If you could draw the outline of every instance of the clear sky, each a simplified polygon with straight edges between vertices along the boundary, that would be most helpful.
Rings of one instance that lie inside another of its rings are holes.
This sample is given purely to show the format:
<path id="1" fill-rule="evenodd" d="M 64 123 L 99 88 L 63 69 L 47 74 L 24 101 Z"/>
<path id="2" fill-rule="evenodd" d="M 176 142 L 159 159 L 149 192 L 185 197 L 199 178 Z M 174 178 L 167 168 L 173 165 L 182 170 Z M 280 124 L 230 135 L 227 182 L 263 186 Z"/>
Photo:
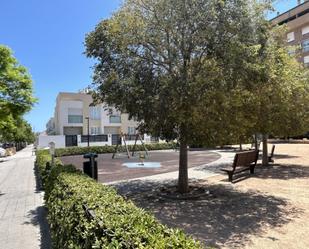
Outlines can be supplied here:
<path id="1" fill-rule="evenodd" d="M 91 78 L 93 61 L 85 57 L 83 44 L 86 33 L 90 32 L 100 20 L 106 18 L 119 7 L 122 0 L 54 0 L 50 1 L 36 0 L 1 0 L 0 31 L 0 43 L 8 46 L 14 51 L 14 55 L 22 65 L 26 66 L 29 70 L 34 82 L 35 96 L 40 100 L 26 117 L 36 131 L 43 131 L 48 120 L 53 115 L 56 97 L 60 91 L 75 92 L 85 87 L 91 83 Z M 296 6 L 297 0 L 278 0 L 275 5 L 276 9 L 282 13 L 292 7 Z M 274 16 L 269 13 L 269 17 Z"/>

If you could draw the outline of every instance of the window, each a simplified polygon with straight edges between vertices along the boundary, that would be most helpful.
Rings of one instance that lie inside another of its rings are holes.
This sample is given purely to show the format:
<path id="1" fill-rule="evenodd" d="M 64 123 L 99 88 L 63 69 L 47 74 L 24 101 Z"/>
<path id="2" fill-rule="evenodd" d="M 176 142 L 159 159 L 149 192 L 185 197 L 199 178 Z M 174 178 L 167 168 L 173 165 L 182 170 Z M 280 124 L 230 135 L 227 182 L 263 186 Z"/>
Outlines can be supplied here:
<path id="1" fill-rule="evenodd" d="M 100 133 L 100 127 L 91 127 L 90 130 L 90 134 L 93 135 L 99 135 Z"/>
<path id="2" fill-rule="evenodd" d="M 309 50 L 309 39 L 307 40 L 306 40 L 302 42 L 302 46 L 303 52 L 308 52 Z"/>
<path id="3" fill-rule="evenodd" d="M 108 118 L 110 119 L 110 123 L 121 123 L 121 116 L 116 115 L 112 115 Z"/>
<path id="4" fill-rule="evenodd" d="M 80 108 L 68 108 L 68 123 L 83 123 L 83 116 L 82 109 Z"/>
<path id="5" fill-rule="evenodd" d="M 309 56 L 305 56 L 304 59 L 304 63 L 307 68 L 309 65 Z"/>
<path id="6" fill-rule="evenodd" d="M 309 32 L 309 26 L 305 26 L 307 27 L 302 28 L 302 35 L 308 34 Z"/>
<path id="7" fill-rule="evenodd" d="M 68 123 L 77 123 L 79 124 L 83 123 L 83 116 L 81 115 L 68 115 Z"/>
<path id="8" fill-rule="evenodd" d="M 291 32 L 287 34 L 287 41 L 290 42 L 294 41 L 295 39 L 294 32 Z"/>
<path id="9" fill-rule="evenodd" d="M 95 120 L 100 120 L 101 116 L 100 107 L 94 106 L 95 107 L 90 107 L 89 109 L 90 115 L 90 119 Z"/>
<path id="10" fill-rule="evenodd" d="M 137 134 L 136 133 L 136 128 L 134 127 L 128 127 L 128 134 L 131 135 Z"/>
<path id="11" fill-rule="evenodd" d="M 288 48 L 288 53 L 290 56 L 294 56 L 296 53 L 295 49 L 293 48 L 289 49 Z"/>

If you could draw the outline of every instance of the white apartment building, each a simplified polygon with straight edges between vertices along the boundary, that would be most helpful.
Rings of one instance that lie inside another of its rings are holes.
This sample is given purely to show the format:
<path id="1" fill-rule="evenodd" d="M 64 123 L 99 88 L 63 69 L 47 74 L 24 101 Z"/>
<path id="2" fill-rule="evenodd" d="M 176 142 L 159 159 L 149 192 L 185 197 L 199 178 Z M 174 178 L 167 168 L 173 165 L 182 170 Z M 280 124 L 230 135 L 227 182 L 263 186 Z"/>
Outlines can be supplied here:
<path id="1" fill-rule="evenodd" d="M 48 148 L 51 141 L 55 143 L 56 148 L 61 148 L 73 146 L 79 146 L 83 147 L 88 146 L 94 146 L 115 145 L 120 143 L 133 144 L 136 142 L 139 144 L 144 143 L 160 142 L 157 138 L 144 134 L 140 137 L 134 136 L 137 132 L 138 123 L 133 120 L 129 120 L 129 114 L 121 113 L 114 108 L 108 107 L 103 104 L 94 105 L 92 96 L 86 93 L 76 93 L 60 92 L 57 97 L 54 117 L 49 120 L 46 126 L 46 135 L 43 134 L 38 137 L 37 146 L 40 148 Z M 126 134 L 125 138 L 120 136 L 121 133 Z M 137 138 L 142 139 L 142 141 L 136 141 Z"/>
<path id="2" fill-rule="evenodd" d="M 84 93 L 72 93 L 62 92 L 57 95 L 54 117 L 55 129 L 55 135 L 88 135 L 88 121 L 89 123 L 89 135 L 112 134 L 119 134 L 122 132 L 125 134 L 135 134 L 138 123 L 128 118 L 128 114 L 123 114 L 112 108 L 107 107 L 102 104 L 93 107 L 93 100 L 91 95 Z"/>
<path id="3" fill-rule="evenodd" d="M 50 118 L 46 125 L 46 134 L 49 135 L 55 135 L 55 124 L 53 116 L 52 118 Z"/>

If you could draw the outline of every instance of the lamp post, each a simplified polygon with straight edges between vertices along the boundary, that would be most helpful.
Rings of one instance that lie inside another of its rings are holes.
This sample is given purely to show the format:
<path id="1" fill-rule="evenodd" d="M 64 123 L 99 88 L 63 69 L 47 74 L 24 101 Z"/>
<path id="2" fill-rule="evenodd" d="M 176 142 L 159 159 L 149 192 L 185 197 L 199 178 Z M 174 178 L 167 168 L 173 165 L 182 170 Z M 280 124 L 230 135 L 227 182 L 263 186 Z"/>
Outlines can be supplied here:
<path id="1" fill-rule="evenodd" d="M 87 121 L 87 144 L 88 148 L 90 145 L 89 144 L 90 136 L 89 132 L 90 134 L 89 129 L 89 117 L 85 117 L 85 118 Z"/>

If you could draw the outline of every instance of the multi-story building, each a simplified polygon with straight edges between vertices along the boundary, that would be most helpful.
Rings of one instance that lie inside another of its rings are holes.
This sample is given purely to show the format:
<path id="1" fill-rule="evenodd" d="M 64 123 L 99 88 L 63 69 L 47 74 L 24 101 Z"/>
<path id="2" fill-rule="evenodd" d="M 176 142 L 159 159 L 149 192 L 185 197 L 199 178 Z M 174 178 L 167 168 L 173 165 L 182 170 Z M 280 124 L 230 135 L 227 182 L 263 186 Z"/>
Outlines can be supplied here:
<path id="1" fill-rule="evenodd" d="M 110 107 L 107 107 L 102 104 L 94 106 L 92 96 L 85 93 L 72 93 L 60 92 L 57 97 L 54 116 L 55 130 L 56 135 L 88 135 L 88 129 L 90 135 L 111 134 L 119 134 L 122 132 L 125 134 L 135 134 L 138 123 L 133 120 L 129 120 L 128 114 L 123 114 Z"/>
<path id="2" fill-rule="evenodd" d="M 52 118 L 50 118 L 46 125 L 46 134 L 49 135 L 55 135 L 56 131 L 55 133 L 55 124 L 53 116 Z"/>
<path id="3" fill-rule="evenodd" d="M 275 25 L 279 25 L 286 24 L 288 28 L 287 41 L 288 45 L 292 46 L 299 47 L 299 51 L 291 50 L 290 53 L 298 52 L 299 56 L 298 58 L 300 62 L 302 62 L 307 66 L 309 66 L 309 0 L 302 2 L 299 0 L 297 6 L 275 17 L 270 21 Z"/>

